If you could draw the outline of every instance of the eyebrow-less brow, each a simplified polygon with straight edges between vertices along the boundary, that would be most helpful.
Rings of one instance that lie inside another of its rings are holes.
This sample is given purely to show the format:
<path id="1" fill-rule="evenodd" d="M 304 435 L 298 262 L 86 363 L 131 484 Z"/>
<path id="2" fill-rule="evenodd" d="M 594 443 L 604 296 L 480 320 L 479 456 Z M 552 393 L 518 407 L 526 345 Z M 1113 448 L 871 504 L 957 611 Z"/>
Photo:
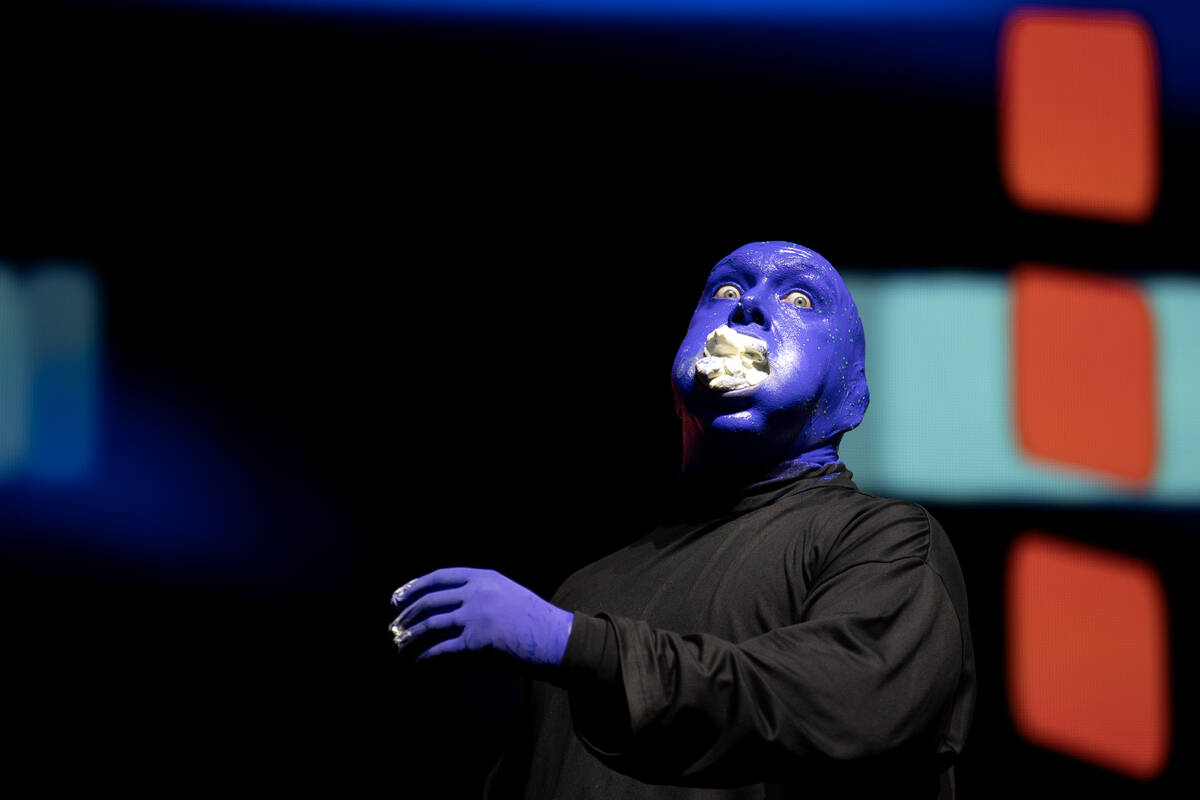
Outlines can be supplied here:
<path id="1" fill-rule="evenodd" d="M 725 260 L 717 264 L 710 273 L 708 283 L 710 287 L 715 281 L 724 280 L 728 277 L 739 279 L 743 284 L 751 286 L 755 285 L 761 277 L 761 272 L 756 266 L 732 260 Z"/>
<path id="2" fill-rule="evenodd" d="M 785 273 L 782 269 L 775 280 L 781 289 L 789 287 L 807 291 L 812 295 L 812 299 L 826 306 L 838 297 L 836 286 L 824 271 L 807 265 L 796 265 L 795 270 Z"/>

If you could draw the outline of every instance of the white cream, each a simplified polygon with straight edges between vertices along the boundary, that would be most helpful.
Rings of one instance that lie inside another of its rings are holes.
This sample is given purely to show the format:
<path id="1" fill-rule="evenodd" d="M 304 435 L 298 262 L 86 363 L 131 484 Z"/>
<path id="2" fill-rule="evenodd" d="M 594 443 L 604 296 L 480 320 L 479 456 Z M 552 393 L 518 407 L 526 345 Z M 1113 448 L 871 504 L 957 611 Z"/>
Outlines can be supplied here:
<path id="1" fill-rule="evenodd" d="M 703 356 L 696 361 L 696 372 L 712 389 L 723 392 L 758 386 L 769 374 L 766 343 L 760 339 L 739 333 L 723 324 L 707 336 Z"/>

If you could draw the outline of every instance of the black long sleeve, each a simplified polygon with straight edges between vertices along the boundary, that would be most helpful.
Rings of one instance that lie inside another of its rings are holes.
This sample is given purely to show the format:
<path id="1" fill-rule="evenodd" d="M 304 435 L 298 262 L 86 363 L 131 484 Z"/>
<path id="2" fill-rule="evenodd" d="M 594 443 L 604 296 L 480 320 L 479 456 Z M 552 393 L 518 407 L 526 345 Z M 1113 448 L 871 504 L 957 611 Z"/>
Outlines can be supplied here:
<path id="1" fill-rule="evenodd" d="M 944 532 L 920 506 L 870 497 L 857 491 L 847 475 L 834 480 L 800 481 L 753 495 L 712 518 L 671 524 L 571 576 L 554 599 L 577 614 L 558 687 L 544 686 L 536 699 L 536 750 L 526 797 L 705 797 L 820 796 L 868 787 L 887 788 L 892 796 L 938 797 L 951 793 L 948 768 L 962 747 L 974 702 L 974 668 L 965 595 L 956 559 Z"/>
<path id="2" fill-rule="evenodd" d="M 683 634 L 651 628 L 646 622 L 618 617 L 584 619 L 583 631 L 598 623 L 618 649 L 624 703 L 607 694 L 605 703 L 571 698 L 576 731 L 604 763 L 616 770 L 649 782 L 704 786 L 737 786 L 766 779 L 786 780 L 803 774 L 806 759 L 814 755 L 840 761 L 877 758 L 920 738 L 953 696 L 962 667 L 962 638 L 957 617 L 940 577 L 919 558 L 893 561 L 865 563 L 843 571 L 817 586 L 800 624 L 777 628 L 738 644 L 705 633 Z M 599 674 L 606 672 L 602 654 L 613 646 L 600 647 Z M 615 739 L 613 731 L 626 729 L 624 740 Z M 599 685 L 613 687 L 618 682 L 611 677 Z M 595 690 L 577 689 L 584 697 Z"/>

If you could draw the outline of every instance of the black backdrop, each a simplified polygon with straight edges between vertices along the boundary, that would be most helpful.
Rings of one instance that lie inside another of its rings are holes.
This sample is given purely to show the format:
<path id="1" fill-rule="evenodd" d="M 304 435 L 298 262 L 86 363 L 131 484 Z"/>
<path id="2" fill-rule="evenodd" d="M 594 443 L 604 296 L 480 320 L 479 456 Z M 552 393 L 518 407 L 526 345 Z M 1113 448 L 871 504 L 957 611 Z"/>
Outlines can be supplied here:
<path id="1" fill-rule="evenodd" d="M 399 583 L 441 565 L 491 566 L 546 594 L 576 567 L 638 535 L 680 457 L 667 371 L 709 266 L 746 240 L 799 240 L 842 266 L 1002 269 L 1028 257 L 1108 272 L 1137 264 L 1184 272 L 1195 125 L 1175 114 L 1166 120 L 1162 203 L 1152 222 L 1137 229 L 1027 215 L 1011 207 L 998 178 L 993 85 L 902 80 L 875 47 L 894 30 L 571 24 L 233 14 L 146 6 L 47 4 L 7 9 L 0 35 L 4 90 L 0 258 L 19 272 L 56 259 L 87 265 L 99 278 L 105 309 L 101 455 L 136 459 L 148 440 L 175 454 L 158 477 L 185 501 L 153 504 L 154 478 L 113 503 L 164 540 L 192 531 L 178 548 L 124 548 L 26 512 L 7 515 L 3 580 L 10 622 L 10 720 L 21 742 L 13 761 L 44 785 L 156 791 L 242 787 L 409 793 L 431 781 L 443 796 L 471 795 L 503 745 L 516 706 L 515 679 L 456 666 L 403 672 L 389 648 L 387 595 Z M 1177 629 L 1193 602 L 1183 574 L 1195 513 L 934 505 L 966 570 L 981 672 L 981 707 L 959 779 L 967 795 L 1171 794 L 1188 781 L 1177 755 L 1160 781 L 1138 785 L 1018 742 L 1004 705 L 1003 558 L 1013 533 L 1038 526 L 1147 557 L 1163 572 Z M 241 504 L 228 530 L 211 508 L 233 492 Z M 1187 720 L 1176 713 L 1175 754 L 1195 741 Z M 50 504 L 71 502 L 71 493 L 17 486 Z M 187 518 L 203 510 L 213 521 L 209 542 Z M 919 27 L 902 34 L 942 41 L 954 32 Z M 1173 672 L 1186 676 L 1191 664 L 1177 647 Z M 1174 701 L 1182 709 L 1192 695 L 1180 679 Z"/>

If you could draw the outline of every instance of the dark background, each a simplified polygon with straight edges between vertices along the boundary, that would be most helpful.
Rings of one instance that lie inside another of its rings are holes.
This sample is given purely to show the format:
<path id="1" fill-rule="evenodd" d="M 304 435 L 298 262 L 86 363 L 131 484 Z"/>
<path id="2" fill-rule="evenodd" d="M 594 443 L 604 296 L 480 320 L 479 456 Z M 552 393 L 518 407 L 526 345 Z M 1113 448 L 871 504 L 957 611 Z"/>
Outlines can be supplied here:
<path id="1" fill-rule="evenodd" d="M 1162 190 L 1157 214 L 1142 227 L 1030 215 L 1011 206 L 996 167 L 995 38 L 1000 19 L 822 22 L 802 24 L 289 14 L 138 4 L 8 5 L 0 18 L 0 72 L 4 77 L 0 197 L 0 258 L 19 273 L 53 260 L 87 265 L 101 285 L 105 319 L 99 456 L 90 483 L 47 487 L 19 480 L 0 486 L 10 730 L 20 742 L 11 763 L 47 788 L 113 787 L 139 792 L 246 787 L 400 793 L 432 781 L 442 796 L 472 795 L 503 746 L 517 704 L 515 678 L 454 666 L 402 669 L 390 646 L 388 594 L 402 582 L 442 565 L 490 566 L 546 595 L 572 570 L 638 536 L 677 466 L 680 448 L 668 381 L 670 364 L 710 265 L 747 240 L 797 240 L 844 266 L 1005 269 L 1021 259 L 1065 263 L 1104 273 L 1149 264 L 1158 272 L 1196 272 L 1191 240 L 1197 124 L 1183 101 L 1164 108 Z M 964 797 L 1173 796 L 1196 782 L 1185 758 L 1196 742 L 1186 648 L 1173 646 L 1175 722 L 1172 760 L 1160 779 L 1140 784 L 1019 741 L 1004 696 L 1002 581 L 1006 549 L 1015 532 L 1038 527 L 1149 559 L 1168 587 L 1173 643 L 1184 642 L 1195 594 L 1188 581 L 1196 511 L 928 504 L 952 536 L 967 578 L 980 671 L 981 701 L 959 778 Z M 940 66 L 921 54 L 940 46 L 949 54 Z"/>

